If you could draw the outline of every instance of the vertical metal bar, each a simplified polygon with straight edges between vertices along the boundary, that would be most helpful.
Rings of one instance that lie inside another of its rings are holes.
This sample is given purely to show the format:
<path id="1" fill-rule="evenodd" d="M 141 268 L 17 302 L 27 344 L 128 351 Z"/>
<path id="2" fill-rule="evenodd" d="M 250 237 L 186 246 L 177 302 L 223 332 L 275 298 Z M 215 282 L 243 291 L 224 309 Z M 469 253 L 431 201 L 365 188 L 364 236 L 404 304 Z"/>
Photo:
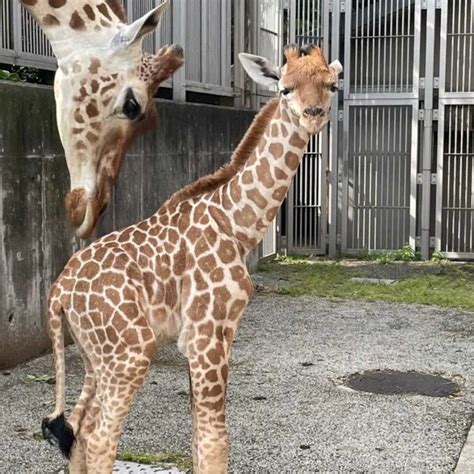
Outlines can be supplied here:
<path id="1" fill-rule="evenodd" d="M 413 38 L 415 33 L 412 29 L 412 18 L 411 11 L 412 7 L 411 0 L 408 0 L 407 21 L 407 32 L 408 30 L 407 45 L 406 60 L 407 66 L 406 73 L 406 77 L 407 93 L 410 89 L 410 75 L 411 71 L 410 62 L 410 58 L 412 50 L 413 42 Z"/>
<path id="2" fill-rule="evenodd" d="M 471 81 L 472 76 L 471 75 L 474 68 L 474 62 L 473 58 L 474 54 L 473 47 L 474 25 L 474 5 L 471 1 L 470 10 L 470 14 L 469 16 L 470 20 L 469 33 L 469 52 L 467 57 L 470 58 L 468 66 L 468 75 L 467 86 L 469 91 L 474 91 L 474 85 Z"/>
<path id="3" fill-rule="evenodd" d="M 352 0 L 346 0 L 345 26 L 344 43 L 344 92 L 343 90 L 344 99 L 349 99 L 350 95 L 350 84 L 351 70 L 355 66 L 351 64 L 351 53 L 350 55 L 351 47 L 351 16 L 349 12 L 351 12 L 352 4 Z M 354 68 L 355 74 L 356 76 L 356 70 Z"/>
<path id="4" fill-rule="evenodd" d="M 432 142 L 433 132 L 433 95 L 435 36 L 435 5 L 430 2 L 427 9 L 426 36 L 425 78 L 424 104 L 423 139 L 422 175 L 421 204 L 421 232 L 420 236 L 421 256 L 423 260 L 429 259 L 430 249 L 430 237 L 431 173 Z"/>
<path id="5" fill-rule="evenodd" d="M 372 83 L 371 92 L 373 93 L 375 90 L 374 85 L 375 87 L 375 73 L 376 69 L 375 54 L 375 49 L 377 42 L 376 31 L 376 3 L 374 0 L 373 9 L 373 16 L 371 30 L 371 35 L 372 41 L 371 39 L 372 49 Z M 377 63 L 377 67 L 379 66 Z"/>
<path id="6" fill-rule="evenodd" d="M 358 92 L 364 92 L 364 71 L 366 71 L 366 55 L 365 51 L 366 49 L 365 26 L 365 0 L 362 0 L 361 23 L 361 30 L 360 34 L 361 42 L 361 54 L 360 63 L 358 66 L 360 70 L 360 86 Z"/>
<path id="7" fill-rule="evenodd" d="M 221 86 L 227 87 L 231 85 L 230 76 L 230 70 L 231 66 L 230 61 L 230 52 L 231 32 L 229 20 L 230 20 L 230 0 L 221 0 L 220 4 L 221 6 L 220 28 L 221 46 L 220 69 Z"/>
<path id="8" fill-rule="evenodd" d="M 359 49 L 360 40 L 359 29 L 359 5 L 357 0 L 355 6 L 356 10 L 355 17 L 354 40 L 353 44 L 355 49 L 354 54 L 354 82 L 353 86 L 354 88 L 354 92 L 357 92 L 358 87 L 358 83 L 357 79 L 358 75 Z M 346 25 L 345 36 L 346 42 L 345 53 L 350 55 L 350 50 L 347 49 L 347 37 L 351 38 L 352 32 L 352 15 L 348 13 L 353 11 L 346 9 L 345 18 L 346 16 Z M 350 39 L 349 43 L 352 47 L 352 39 Z M 347 28 L 347 23 L 349 23 L 351 27 Z"/>
<path id="9" fill-rule="evenodd" d="M 347 250 L 348 237 L 347 233 L 348 215 L 348 172 L 349 142 L 349 106 L 347 102 L 344 102 L 343 108 L 344 112 L 343 129 L 343 157 L 341 169 L 342 179 L 342 188 L 341 211 L 342 218 L 341 227 L 341 251 L 343 255 Z M 348 20 L 346 14 L 346 23 Z"/>
<path id="10" fill-rule="evenodd" d="M 296 0 L 290 0 L 289 19 L 289 42 L 292 44 L 296 43 L 296 29 L 297 25 L 296 22 L 297 5 L 298 1 Z"/>
<path id="11" fill-rule="evenodd" d="M 402 4 L 401 8 L 402 12 L 401 25 L 401 33 L 400 56 L 400 84 L 401 92 L 405 92 L 404 78 L 405 76 L 405 65 L 409 59 L 409 49 L 407 49 L 407 56 L 405 59 L 404 53 L 406 37 L 405 26 L 405 0 L 402 0 Z"/>
<path id="12" fill-rule="evenodd" d="M 338 172 L 341 168 L 338 162 L 338 144 L 339 124 L 338 120 L 339 108 L 338 93 L 336 93 L 332 101 L 331 114 L 329 146 L 328 167 L 330 173 L 330 177 L 328 193 L 329 198 L 328 207 L 328 220 L 329 242 L 328 252 L 330 257 L 334 258 L 337 254 L 337 235 L 338 201 Z M 331 48 L 331 60 L 339 59 L 340 12 L 339 9 L 339 2 L 334 2 L 331 19 L 332 23 Z M 329 34 L 327 36 L 329 41 Z"/>
<path id="13" fill-rule="evenodd" d="M 210 16 L 209 13 L 209 7 L 208 0 L 200 0 L 201 11 L 200 12 L 201 16 L 200 20 L 201 28 L 201 43 L 200 47 L 201 69 L 201 79 L 202 83 L 207 84 L 209 83 L 209 67 L 210 65 L 208 52 L 209 46 L 209 36 L 208 32 L 209 22 L 208 20 Z"/>
<path id="14" fill-rule="evenodd" d="M 444 158 L 443 154 L 444 146 L 444 134 L 445 112 L 445 107 L 443 101 L 440 99 L 438 118 L 438 132 L 437 155 L 436 205 L 435 232 L 435 251 L 440 252 L 442 248 L 442 208 L 443 186 Z M 446 16 L 446 12 L 443 8 L 442 15 Z M 440 88 L 442 88 L 444 84 L 440 83 Z"/>
<path id="15" fill-rule="evenodd" d="M 395 44 L 395 51 L 394 56 L 395 60 L 394 69 L 394 91 L 398 93 L 398 66 L 399 62 L 398 57 L 398 47 L 400 39 L 399 28 L 399 0 L 396 0 L 396 11 Z"/>
<path id="16" fill-rule="evenodd" d="M 186 46 L 185 42 L 186 38 L 186 0 L 173 0 L 172 6 L 173 10 L 173 42 L 181 45 L 186 51 Z M 173 78 L 173 100 L 178 101 L 186 101 L 185 76 L 185 65 L 183 64 L 179 70 L 174 73 Z"/>
<path id="17" fill-rule="evenodd" d="M 244 92 L 245 78 L 243 69 L 238 58 L 238 53 L 245 51 L 245 0 L 233 0 L 234 14 L 234 88 L 241 93 L 236 95 L 234 101 L 234 106 L 239 107 L 243 107 L 245 104 L 245 97 Z M 292 0 L 294 3 L 296 0 Z"/>
<path id="18" fill-rule="evenodd" d="M 383 70 L 383 92 L 387 91 L 386 73 L 387 55 L 388 29 L 387 24 L 388 20 L 387 9 L 388 0 L 383 1 L 384 5 L 384 39 Z"/>
<path id="19" fill-rule="evenodd" d="M 463 47 L 462 50 L 463 51 L 462 56 L 463 60 L 462 61 L 461 91 L 466 91 L 465 84 L 465 79 L 466 63 L 469 63 L 469 59 L 466 54 L 467 38 L 466 34 L 467 32 L 467 12 L 468 2 L 464 3 L 465 11 L 463 12 L 464 24 L 462 38 L 462 43 Z"/>

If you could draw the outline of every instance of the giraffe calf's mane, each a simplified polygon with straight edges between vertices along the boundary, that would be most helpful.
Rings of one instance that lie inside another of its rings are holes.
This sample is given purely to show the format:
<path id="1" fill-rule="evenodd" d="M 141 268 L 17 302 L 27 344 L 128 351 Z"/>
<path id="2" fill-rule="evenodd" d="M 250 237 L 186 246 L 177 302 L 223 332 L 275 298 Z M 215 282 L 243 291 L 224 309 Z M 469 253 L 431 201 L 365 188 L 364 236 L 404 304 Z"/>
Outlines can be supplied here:
<path id="1" fill-rule="evenodd" d="M 253 120 L 249 128 L 231 157 L 231 161 L 223 166 L 214 173 L 200 178 L 196 181 L 186 186 L 171 196 L 163 207 L 173 207 L 181 202 L 201 195 L 214 190 L 230 181 L 243 167 L 258 144 L 279 103 L 279 98 L 273 98 L 260 110 Z"/>

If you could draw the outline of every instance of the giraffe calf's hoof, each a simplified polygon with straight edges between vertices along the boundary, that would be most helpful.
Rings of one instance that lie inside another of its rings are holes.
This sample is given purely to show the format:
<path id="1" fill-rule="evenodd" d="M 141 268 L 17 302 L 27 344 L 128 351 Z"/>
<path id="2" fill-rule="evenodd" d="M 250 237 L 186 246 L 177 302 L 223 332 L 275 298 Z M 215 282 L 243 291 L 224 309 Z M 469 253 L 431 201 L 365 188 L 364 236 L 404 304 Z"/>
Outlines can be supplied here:
<path id="1" fill-rule="evenodd" d="M 45 418 L 42 422 L 42 431 L 44 439 L 54 446 L 58 446 L 64 456 L 69 459 L 71 450 L 75 442 L 75 438 L 73 430 L 70 424 L 65 420 L 64 413 L 55 418 Z"/>

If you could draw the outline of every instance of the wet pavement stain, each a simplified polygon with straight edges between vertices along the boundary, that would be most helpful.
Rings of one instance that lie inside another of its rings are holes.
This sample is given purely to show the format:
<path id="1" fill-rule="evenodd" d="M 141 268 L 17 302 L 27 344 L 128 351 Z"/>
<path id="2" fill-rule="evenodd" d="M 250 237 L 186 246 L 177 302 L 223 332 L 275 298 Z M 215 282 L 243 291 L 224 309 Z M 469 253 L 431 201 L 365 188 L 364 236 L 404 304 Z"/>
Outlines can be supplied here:
<path id="1" fill-rule="evenodd" d="M 344 384 L 349 387 L 355 390 L 379 394 L 392 395 L 415 394 L 433 397 L 447 397 L 455 394 L 460 391 L 460 386 L 451 380 L 441 376 L 412 371 L 378 370 L 374 370 L 352 374 L 345 378 Z"/>

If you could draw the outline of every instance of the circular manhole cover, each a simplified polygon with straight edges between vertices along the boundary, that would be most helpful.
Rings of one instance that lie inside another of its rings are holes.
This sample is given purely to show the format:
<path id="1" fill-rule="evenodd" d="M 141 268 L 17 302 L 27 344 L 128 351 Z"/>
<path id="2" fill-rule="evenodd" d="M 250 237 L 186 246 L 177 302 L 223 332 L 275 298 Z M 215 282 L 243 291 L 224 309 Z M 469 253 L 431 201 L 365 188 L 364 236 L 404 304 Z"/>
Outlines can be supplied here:
<path id="1" fill-rule="evenodd" d="M 434 397 L 446 397 L 454 394 L 460 390 L 458 384 L 444 377 L 412 371 L 407 372 L 390 370 L 374 370 L 349 375 L 345 380 L 345 385 L 355 390 L 379 394 L 391 395 L 398 394 L 416 394 Z"/>

